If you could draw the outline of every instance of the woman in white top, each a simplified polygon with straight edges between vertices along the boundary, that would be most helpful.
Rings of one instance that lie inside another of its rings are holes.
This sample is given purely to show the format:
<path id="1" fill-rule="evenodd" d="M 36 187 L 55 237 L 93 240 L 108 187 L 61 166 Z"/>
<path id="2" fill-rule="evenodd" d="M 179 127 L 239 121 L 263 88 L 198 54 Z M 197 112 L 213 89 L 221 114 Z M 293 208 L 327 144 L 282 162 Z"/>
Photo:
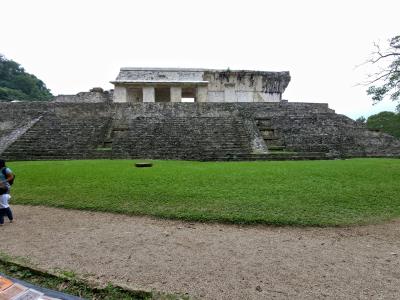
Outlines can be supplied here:
<path id="1" fill-rule="evenodd" d="M 4 216 L 7 216 L 11 224 L 13 221 L 13 215 L 10 207 L 9 206 L 9 201 L 11 197 L 9 194 L 4 194 L 0 196 L 0 226 L 3 226 L 4 224 Z"/>

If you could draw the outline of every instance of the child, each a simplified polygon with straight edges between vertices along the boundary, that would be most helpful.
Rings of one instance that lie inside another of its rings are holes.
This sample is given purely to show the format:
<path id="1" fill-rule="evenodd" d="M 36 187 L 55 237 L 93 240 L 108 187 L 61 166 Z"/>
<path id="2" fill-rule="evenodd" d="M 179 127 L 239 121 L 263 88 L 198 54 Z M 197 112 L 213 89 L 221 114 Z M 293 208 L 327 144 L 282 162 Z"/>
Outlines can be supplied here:
<path id="1" fill-rule="evenodd" d="M 9 202 L 11 197 L 9 194 L 2 194 L 4 195 L 0 195 L 0 225 L 1 227 L 4 223 L 4 216 L 7 216 L 11 224 L 13 221 L 13 217 L 12 212 L 9 206 Z"/>

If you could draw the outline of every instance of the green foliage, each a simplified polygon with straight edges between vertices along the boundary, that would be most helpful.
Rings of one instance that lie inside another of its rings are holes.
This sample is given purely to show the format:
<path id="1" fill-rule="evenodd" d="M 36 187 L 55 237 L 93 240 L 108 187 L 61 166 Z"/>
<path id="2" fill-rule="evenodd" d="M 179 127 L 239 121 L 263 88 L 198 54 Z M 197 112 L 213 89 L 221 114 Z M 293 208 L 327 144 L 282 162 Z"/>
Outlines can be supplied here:
<path id="1" fill-rule="evenodd" d="M 366 118 L 363 116 L 362 116 L 358 118 L 357 117 L 356 122 L 363 124 L 366 123 Z"/>
<path id="2" fill-rule="evenodd" d="M 394 136 L 400 138 L 400 113 L 397 113 L 385 111 L 374 115 L 370 116 L 367 121 L 367 125 L 368 129 L 374 130 L 378 130 L 389 134 Z"/>
<path id="3" fill-rule="evenodd" d="M 26 73 L 24 69 L 17 63 L 11 60 L 6 59 L 3 55 L 0 54 L 0 100 L 10 101 L 15 100 L 44 101 L 51 99 L 53 96 L 48 88 L 47 89 L 44 83 L 33 75 Z"/>
<path id="4" fill-rule="evenodd" d="M 355 159 L 334 161 L 222 162 L 154 161 L 152 168 L 134 168 L 134 161 L 118 160 L 15 162 L 8 163 L 12 170 L 19 175 L 18 180 L 13 186 L 14 204 L 43 205 L 76 209 L 91 210 L 198 221 L 241 223 L 256 223 L 280 225 L 322 226 L 360 224 L 383 221 L 400 216 L 400 159 Z"/>
<path id="5" fill-rule="evenodd" d="M 0 87 L 0 99 L 10 101 L 18 99 L 19 100 L 27 100 L 28 98 L 28 96 L 24 93 L 23 92 L 18 90 L 12 89 L 5 87 Z"/>
<path id="6" fill-rule="evenodd" d="M 0 272 L 12 277 L 28 282 L 35 285 L 73 295 L 87 299 L 106 299 L 110 300 L 121 299 L 131 300 L 148 299 L 157 299 L 157 297 L 153 297 L 152 293 L 141 291 L 128 291 L 110 284 L 103 288 L 98 288 L 92 287 L 84 281 L 76 278 L 77 277 L 67 278 L 63 276 L 57 276 L 39 271 L 29 267 L 14 263 L 7 259 L 0 258 Z M 64 271 L 67 273 L 73 273 L 69 271 Z M 178 299 L 177 297 L 173 299 Z"/>
<path id="7" fill-rule="evenodd" d="M 368 62 L 372 64 L 379 64 L 380 66 L 379 71 L 374 74 L 370 75 L 367 84 L 371 86 L 367 90 L 368 95 L 372 96 L 374 103 L 382 101 L 384 98 L 388 97 L 393 101 L 400 101 L 400 35 L 398 35 L 389 40 L 389 45 L 386 50 L 381 50 L 380 45 L 375 45 L 377 50 L 373 53 L 373 57 Z M 400 103 L 396 108 L 400 113 Z"/>

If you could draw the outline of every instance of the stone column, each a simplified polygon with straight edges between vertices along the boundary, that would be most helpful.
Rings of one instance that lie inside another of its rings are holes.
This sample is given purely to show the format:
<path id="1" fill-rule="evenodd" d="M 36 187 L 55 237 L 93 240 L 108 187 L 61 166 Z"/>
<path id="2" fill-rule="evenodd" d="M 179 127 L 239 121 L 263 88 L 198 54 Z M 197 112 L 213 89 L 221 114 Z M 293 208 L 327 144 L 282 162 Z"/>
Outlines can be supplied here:
<path id="1" fill-rule="evenodd" d="M 207 102 L 208 94 L 208 87 L 206 86 L 199 86 L 197 87 L 196 96 L 196 101 L 199 102 Z"/>
<path id="2" fill-rule="evenodd" d="M 113 102 L 127 102 L 127 88 L 123 86 L 115 86 L 113 96 Z"/>
<path id="3" fill-rule="evenodd" d="M 147 87 L 143 87 L 143 102 L 155 102 L 155 90 L 154 86 L 145 86 Z"/>
<path id="4" fill-rule="evenodd" d="M 182 88 L 180 87 L 171 87 L 170 90 L 170 98 L 171 102 L 181 102 L 182 100 Z"/>
<path id="5" fill-rule="evenodd" d="M 224 102 L 237 102 L 237 99 L 235 89 L 235 84 L 233 83 L 226 83 L 224 89 Z"/>

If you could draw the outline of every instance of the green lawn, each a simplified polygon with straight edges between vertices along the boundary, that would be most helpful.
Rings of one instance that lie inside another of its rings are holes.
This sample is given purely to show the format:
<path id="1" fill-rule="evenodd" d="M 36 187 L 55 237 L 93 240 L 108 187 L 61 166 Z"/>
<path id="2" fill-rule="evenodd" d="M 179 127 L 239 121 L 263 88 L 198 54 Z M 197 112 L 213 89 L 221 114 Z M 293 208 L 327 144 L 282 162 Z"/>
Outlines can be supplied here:
<path id="1" fill-rule="evenodd" d="M 8 164 L 17 175 L 12 193 L 14 197 L 12 203 L 17 204 L 43 205 L 79 209 L 105 211 L 129 214 L 136 214 L 190 220 L 244 223 L 257 223 L 281 225 L 306 225 L 323 226 L 374 223 L 400 217 L 400 159 L 354 159 L 333 161 L 231 162 L 206 162 L 154 161 L 153 168 L 135 168 L 130 160 L 55 161 L 39 162 L 12 162 Z"/>

